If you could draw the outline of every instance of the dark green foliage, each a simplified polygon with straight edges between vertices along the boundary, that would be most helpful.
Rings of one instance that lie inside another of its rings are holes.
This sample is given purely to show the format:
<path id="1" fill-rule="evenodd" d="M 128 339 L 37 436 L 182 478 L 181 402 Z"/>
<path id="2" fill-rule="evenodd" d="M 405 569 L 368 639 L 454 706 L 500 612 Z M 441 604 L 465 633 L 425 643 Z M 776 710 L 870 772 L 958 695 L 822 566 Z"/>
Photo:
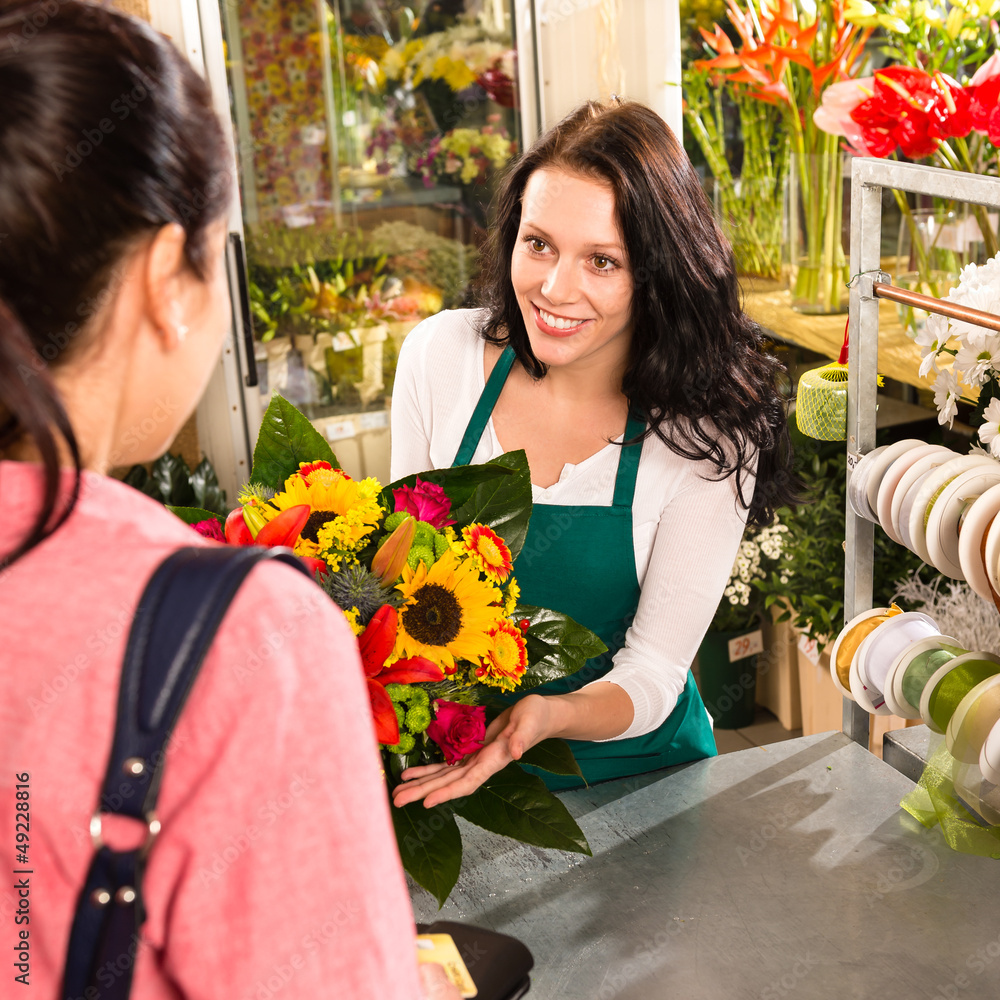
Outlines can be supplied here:
<path id="1" fill-rule="evenodd" d="M 143 465 L 133 465 L 122 481 L 164 504 L 175 507 L 199 508 L 224 517 L 228 512 L 225 491 L 221 489 L 214 469 L 206 457 L 192 472 L 183 457 L 167 453 L 154 462 L 148 472 Z"/>

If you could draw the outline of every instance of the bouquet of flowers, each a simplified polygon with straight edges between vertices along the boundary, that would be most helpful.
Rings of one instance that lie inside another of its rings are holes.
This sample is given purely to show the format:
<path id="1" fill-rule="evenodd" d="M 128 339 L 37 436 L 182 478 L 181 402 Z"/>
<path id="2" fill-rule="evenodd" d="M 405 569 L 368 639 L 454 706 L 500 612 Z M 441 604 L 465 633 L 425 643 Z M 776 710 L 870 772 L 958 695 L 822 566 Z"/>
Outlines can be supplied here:
<path id="1" fill-rule="evenodd" d="M 406 767 L 443 761 L 453 765 L 483 746 L 487 723 L 507 707 L 503 694 L 524 691 L 573 672 L 606 648 L 595 635 L 560 613 L 521 604 L 512 565 L 525 539 L 531 509 L 529 473 L 523 452 L 510 453 L 484 465 L 432 471 L 383 487 L 374 479 L 355 480 L 342 470 L 324 437 L 287 400 L 275 395 L 262 421 L 250 482 L 240 491 L 240 505 L 225 518 L 200 509 L 171 508 L 201 533 L 232 544 L 286 545 L 306 561 L 321 588 L 340 606 L 358 639 L 389 790 Z M 391 810 L 404 869 L 443 904 L 461 871 L 462 844 L 456 815 L 484 828 L 534 845 L 590 854 L 587 840 L 564 806 L 539 779 L 513 762 L 464 799 L 428 809 L 419 803 Z M 565 742 L 547 739 L 524 754 L 521 761 L 554 774 L 581 775 Z"/>
<path id="2" fill-rule="evenodd" d="M 500 115 L 490 115 L 490 124 L 480 128 L 456 128 L 443 135 L 433 139 L 426 154 L 417 161 L 417 167 L 423 175 L 425 187 L 431 187 L 437 179 L 460 181 L 462 185 L 484 185 L 495 171 L 502 169 L 516 152 L 516 142 L 510 139 L 505 129 L 497 125 Z"/>

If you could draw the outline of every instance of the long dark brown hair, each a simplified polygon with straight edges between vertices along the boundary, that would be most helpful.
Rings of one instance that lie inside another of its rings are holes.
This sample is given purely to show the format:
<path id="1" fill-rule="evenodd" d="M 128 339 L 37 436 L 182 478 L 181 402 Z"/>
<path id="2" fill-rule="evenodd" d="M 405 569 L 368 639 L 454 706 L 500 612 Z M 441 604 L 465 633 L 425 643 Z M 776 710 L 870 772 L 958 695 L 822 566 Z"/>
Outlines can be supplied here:
<path id="1" fill-rule="evenodd" d="M 143 22 L 102 6 L 69 0 L 29 3 L 0 1 L 0 457 L 16 443 L 32 443 L 46 470 L 42 503 L 30 531 L 12 552 L 0 555 L 0 566 L 11 563 L 53 532 L 68 517 L 79 494 L 81 467 L 80 449 L 50 373 L 86 347 L 88 320 L 114 291 L 116 266 L 138 239 L 171 222 L 186 230 L 185 261 L 201 279 L 209 272 L 207 229 L 227 211 L 230 186 L 224 137 L 206 84 L 171 43 Z M 76 470 L 74 488 L 60 501 L 60 448 L 69 452 Z"/>
<path id="2" fill-rule="evenodd" d="M 785 408 L 776 384 L 782 365 L 765 351 L 762 330 L 742 311 L 732 248 L 720 231 L 690 160 L 662 118 L 644 105 L 617 99 L 608 105 L 589 101 L 561 121 L 535 143 L 508 171 L 499 193 L 480 293 L 489 314 L 482 334 L 496 345 L 510 344 L 523 368 L 536 379 L 547 371 L 533 354 L 511 280 L 511 258 L 516 244 L 524 190 L 531 175 L 542 167 L 560 168 L 608 183 L 615 196 L 616 220 L 623 237 L 634 284 L 630 356 L 621 389 L 632 408 L 670 449 L 687 459 L 712 461 L 720 477 L 735 475 L 738 494 L 752 527 L 771 523 L 775 509 L 796 499 L 798 485 L 792 473 Z M 746 498 L 745 484 L 756 463 L 756 483 L 752 498 Z"/>

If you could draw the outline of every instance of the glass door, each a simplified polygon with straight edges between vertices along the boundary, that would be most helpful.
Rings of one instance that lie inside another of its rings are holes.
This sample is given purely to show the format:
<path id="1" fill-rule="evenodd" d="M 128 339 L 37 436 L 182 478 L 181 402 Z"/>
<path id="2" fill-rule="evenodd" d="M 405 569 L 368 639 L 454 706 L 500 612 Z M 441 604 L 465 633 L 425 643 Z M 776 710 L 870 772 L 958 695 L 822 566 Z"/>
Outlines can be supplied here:
<path id="1" fill-rule="evenodd" d="M 244 225 L 248 296 L 258 381 L 261 409 L 277 391 L 311 416 L 351 475 L 388 478 L 388 412 L 398 349 L 409 331 L 427 315 L 466 304 L 488 224 L 488 208 L 499 172 L 523 144 L 512 0 L 220 0 Z"/>

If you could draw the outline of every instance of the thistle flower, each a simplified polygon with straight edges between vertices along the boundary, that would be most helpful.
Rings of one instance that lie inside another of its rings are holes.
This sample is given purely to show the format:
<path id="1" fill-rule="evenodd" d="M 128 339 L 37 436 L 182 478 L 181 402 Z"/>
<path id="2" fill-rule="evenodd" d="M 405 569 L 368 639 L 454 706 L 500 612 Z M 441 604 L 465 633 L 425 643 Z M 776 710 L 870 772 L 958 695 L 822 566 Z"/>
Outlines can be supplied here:
<path id="1" fill-rule="evenodd" d="M 387 603 L 398 608 L 403 602 L 403 598 L 396 591 L 384 589 L 379 578 L 359 564 L 353 564 L 337 572 L 332 572 L 320 580 L 321 588 L 342 608 L 356 608 L 358 622 L 363 625 L 367 624 L 378 609 Z"/>

